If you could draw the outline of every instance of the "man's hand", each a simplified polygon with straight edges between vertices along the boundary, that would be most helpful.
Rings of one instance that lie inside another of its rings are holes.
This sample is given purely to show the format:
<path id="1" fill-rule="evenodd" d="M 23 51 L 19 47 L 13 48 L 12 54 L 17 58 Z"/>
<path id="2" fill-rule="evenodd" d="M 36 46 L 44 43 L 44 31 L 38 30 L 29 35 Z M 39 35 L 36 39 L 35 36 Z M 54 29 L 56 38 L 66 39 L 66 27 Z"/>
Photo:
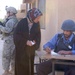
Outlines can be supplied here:
<path id="1" fill-rule="evenodd" d="M 48 47 L 44 50 L 48 53 L 51 53 L 51 49 Z"/>
<path id="2" fill-rule="evenodd" d="M 58 54 L 65 55 L 71 55 L 72 53 L 73 52 L 69 51 L 62 50 L 58 52 Z"/>

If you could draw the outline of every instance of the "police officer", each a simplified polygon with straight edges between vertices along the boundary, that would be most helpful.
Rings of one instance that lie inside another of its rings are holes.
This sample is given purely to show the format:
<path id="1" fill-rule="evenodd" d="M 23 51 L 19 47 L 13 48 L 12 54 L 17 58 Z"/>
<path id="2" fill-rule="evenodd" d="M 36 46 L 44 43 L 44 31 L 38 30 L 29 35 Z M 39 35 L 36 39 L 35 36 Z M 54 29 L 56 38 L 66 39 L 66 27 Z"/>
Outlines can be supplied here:
<path id="1" fill-rule="evenodd" d="M 17 17 L 16 19 L 17 10 L 13 7 L 7 7 L 6 10 L 7 14 L 7 18 L 5 20 L 3 24 L 5 25 L 3 26 L 4 25 L 0 25 L 0 30 L 2 33 L 3 38 L 4 42 L 3 47 L 2 62 L 3 67 L 4 71 L 3 75 L 9 75 L 10 74 L 9 69 L 10 71 L 10 63 L 11 65 L 11 71 L 15 70 L 14 69 L 14 60 L 15 52 L 14 54 L 15 50 L 15 46 L 13 40 L 13 33 L 16 26 L 18 22 Z"/>
<path id="2" fill-rule="evenodd" d="M 57 34 L 49 41 L 43 46 L 44 50 L 49 53 L 54 49 L 54 51 L 58 53 L 58 54 L 65 55 L 71 55 L 75 54 L 75 36 L 73 32 L 74 30 L 75 32 L 75 22 L 71 20 L 65 20 L 62 25 L 61 29 L 63 30 L 63 33 L 58 34 L 60 33 Z M 37 75 L 47 75 L 52 72 L 52 64 L 51 60 L 44 62 L 38 65 L 37 68 Z M 65 65 L 67 66 L 61 65 L 57 64 L 59 65 L 55 65 L 55 69 L 58 70 L 63 70 L 64 71 L 64 75 L 75 75 L 75 66 L 69 66 Z M 75 62 L 73 61 L 67 61 L 70 62 Z"/>

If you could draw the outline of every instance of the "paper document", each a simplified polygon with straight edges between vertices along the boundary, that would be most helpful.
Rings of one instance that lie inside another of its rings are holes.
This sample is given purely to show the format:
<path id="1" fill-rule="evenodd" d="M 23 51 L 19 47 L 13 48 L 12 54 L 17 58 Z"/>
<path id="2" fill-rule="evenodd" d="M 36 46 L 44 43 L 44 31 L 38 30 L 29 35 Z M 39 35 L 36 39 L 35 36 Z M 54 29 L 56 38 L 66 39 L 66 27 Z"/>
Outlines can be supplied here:
<path id="1" fill-rule="evenodd" d="M 51 51 L 51 55 L 61 55 L 53 51 Z"/>
<path id="2" fill-rule="evenodd" d="M 31 41 L 32 45 L 36 44 L 35 43 Z"/>

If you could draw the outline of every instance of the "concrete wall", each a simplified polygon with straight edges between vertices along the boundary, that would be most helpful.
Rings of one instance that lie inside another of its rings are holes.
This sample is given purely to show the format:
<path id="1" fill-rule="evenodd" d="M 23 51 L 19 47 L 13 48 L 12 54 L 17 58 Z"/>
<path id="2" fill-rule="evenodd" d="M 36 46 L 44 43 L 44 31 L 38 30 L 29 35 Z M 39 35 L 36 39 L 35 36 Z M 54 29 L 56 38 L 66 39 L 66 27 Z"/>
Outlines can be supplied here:
<path id="1" fill-rule="evenodd" d="M 41 36 L 42 35 L 41 39 L 42 37 L 41 44 L 41 51 L 42 49 L 43 44 L 44 44 L 49 40 L 52 38 L 52 35 L 53 37 L 56 32 L 57 34 L 58 24 L 58 5 L 57 7 L 58 3 L 57 0 L 46 0 L 46 6 L 45 10 L 46 8 L 45 12 L 46 10 L 45 21 L 45 29 L 41 29 L 41 34 L 42 32 Z"/>
<path id="2" fill-rule="evenodd" d="M 62 22 L 67 19 L 71 19 L 75 20 L 75 0 L 46 0 L 46 13 L 45 17 L 46 15 L 45 22 L 46 20 L 45 24 L 45 26 L 46 24 L 45 29 L 41 29 L 42 34 L 41 47 L 41 51 L 42 49 L 43 44 L 45 44 L 48 40 L 52 38 L 53 35 L 54 37 L 55 33 L 60 32 L 62 32 L 61 27 Z"/>
<path id="3" fill-rule="evenodd" d="M 59 0 L 58 1 L 58 23 L 59 27 L 58 25 L 58 31 L 62 31 L 60 30 L 61 24 L 62 22 L 67 19 L 71 19 L 75 21 L 75 0 L 61 0 L 63 1 Z"/>

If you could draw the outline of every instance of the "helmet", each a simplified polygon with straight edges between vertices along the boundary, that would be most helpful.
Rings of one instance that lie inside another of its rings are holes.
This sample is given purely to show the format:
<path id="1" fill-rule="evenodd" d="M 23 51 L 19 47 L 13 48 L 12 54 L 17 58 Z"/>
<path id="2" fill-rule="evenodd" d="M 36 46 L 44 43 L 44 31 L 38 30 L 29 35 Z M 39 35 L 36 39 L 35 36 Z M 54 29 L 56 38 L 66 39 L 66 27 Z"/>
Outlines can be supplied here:
<path id="1" fill-rule="evenodd" d="M 61 29 L 64 30 L 66 30 L 75 31 L 75 22 L 72 20 L 65 20 L 62 24 L 62 25 Z"/>
<path id="2" fill-rule="evenodd" d="M 13 7 L 7 7 L 6 10 L 7 12 L 11 12 L 15 14 L 17 14 L 17 10 Z"/>

